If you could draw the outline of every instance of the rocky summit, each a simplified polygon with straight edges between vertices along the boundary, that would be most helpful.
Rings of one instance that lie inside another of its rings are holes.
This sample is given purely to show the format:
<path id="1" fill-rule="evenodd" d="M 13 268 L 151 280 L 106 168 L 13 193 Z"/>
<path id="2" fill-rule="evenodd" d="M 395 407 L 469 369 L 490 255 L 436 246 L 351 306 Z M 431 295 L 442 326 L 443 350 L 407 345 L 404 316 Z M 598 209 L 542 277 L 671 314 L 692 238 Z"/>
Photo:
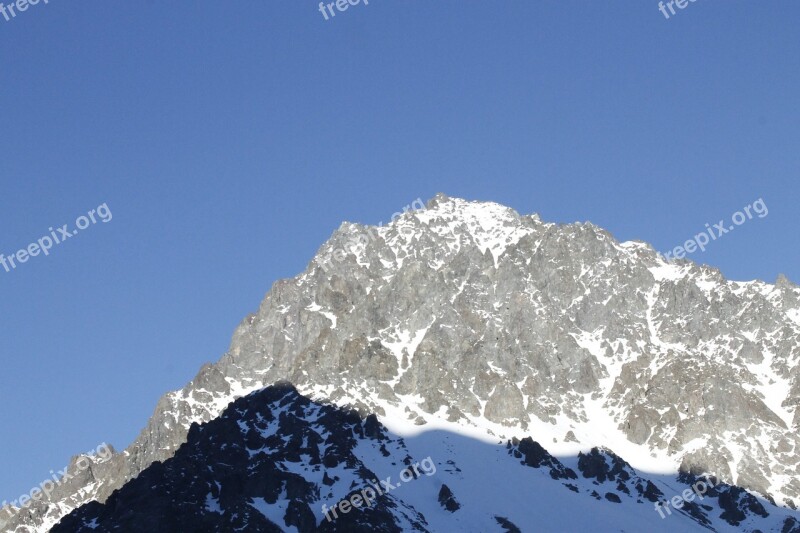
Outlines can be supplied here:
<path id="1" fill-rule="evenodd" d="M 206 365 L 184 389 L 162 396 L 151 419 L 132 445 L 70 479 L 45 500 L 0 515 L 1 531 L 494 531 L 635 530 L 800 531 L 800 289 L 781 275 L 775 283 L 727 281 L 717 269 L 683 260 L 667 262 L 646 242 L 617 242 L 608 232 L 590 223 L 553 224 L 493 203 L 473 202 L 437 195 L 422 209 L 406 212 L 384 227 L 343 223 L 298 277 L 276 282 L 261 304 L 235 331 L 230 348 L 217 363 Z M 425 459 L 436 468 L 433 474 L 414 472 L 413 479 L 363 506 L 329 520 L 322 506 L 330 509 L 366 486 Z M 709 490 L 687 495 L 700 479 Z"/>

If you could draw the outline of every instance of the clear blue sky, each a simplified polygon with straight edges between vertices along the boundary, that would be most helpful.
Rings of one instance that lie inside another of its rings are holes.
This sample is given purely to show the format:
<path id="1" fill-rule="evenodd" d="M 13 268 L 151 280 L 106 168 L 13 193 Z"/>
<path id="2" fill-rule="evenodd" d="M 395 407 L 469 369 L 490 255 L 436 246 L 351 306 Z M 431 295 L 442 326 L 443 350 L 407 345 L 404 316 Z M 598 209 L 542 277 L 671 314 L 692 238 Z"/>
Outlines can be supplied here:
<path id="1" fill-rule="evenodd" d="M 0 229 L 0 252 L 8 255 L 105 202 L 114 216 L 7 273 L 0 268 L 0 500 L 12 500 L 64 466 L 71 455 L 108 442 L 122 449 L 134 439 L 163 393 L 185 385 L 204 362 L 220 358 L 237 323 L 257 306 L 275 279 L 298 274 L 342 220 L 377 224 L 419 196 L 426 200 L 439 191 L 465 198 L 497 201 L 559 223 L 590 219 L 622 240 L 645 239 L 665 251 L 762 196 L 770 211 L 766 218 L 750 221 L 691 258 L 718 266 L 730 278 L 774 280 L 780 271 L 799 281 L 798 208 L 800 165 L 800 2 L 698 0 L 667 21 L 653 0 L 567 1 L 371 0 L 325 21 L 312 0 L 116 2 L 49 0 L 0 25 Z"/>

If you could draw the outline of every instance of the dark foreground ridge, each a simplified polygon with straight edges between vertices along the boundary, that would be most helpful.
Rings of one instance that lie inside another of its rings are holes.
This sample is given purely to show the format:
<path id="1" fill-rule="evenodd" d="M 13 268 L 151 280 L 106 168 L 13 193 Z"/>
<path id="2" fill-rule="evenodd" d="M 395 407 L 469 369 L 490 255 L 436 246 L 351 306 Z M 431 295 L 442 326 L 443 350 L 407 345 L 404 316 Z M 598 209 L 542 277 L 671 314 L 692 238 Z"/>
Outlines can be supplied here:
<path id="1" fill-rule="evenodd" d="M 365 532 L 441 531 L 442 520 L 452 520 L 450 531 L 464 531 L 459 515 L 476 509 L 463 509 L 459 495 L 446 484 L 447 475 L 458 475 L 466 465 L 443 464 L 430 479 L 434 487 L 428 503 L 419 504 L 422 481 L 410 480 L 411 486 L 377 495 L 369 507 L 361 506 L 328 521 L 321 510 L 324 503 L 329 509 L 372 483 L 421 459 L 412 457 L 404 439 L 392 435 L 373 414 L 363 417 L 356 411 L 319 403 L 302 395 L 289 383 L 281 382 L 232 402 L 220 417 L 202 425 L 195 424 L 189 429 L 188 439 L 169 460 L 154 463 L 110 496 L 104 504 L 93 502 L 73 511 L 51 530 L 55 533 L 96 532 L 281 532 Z M 526 473 L 535 470 L 535 481 L 563 499 L 563 511 L 584 502 L 606 506 L 606 512 L 623 512 L 620 501 L 646 509 L 650 520 L 661 523 L 652 503 L 666 498 L 655 485 L 610 451 L 596 448 L 577 458 L 577 472 L 561 462 L 530 437 L 497 446 L 509 462 Z M 710 528 L 710 517 L 722 517 L 732 526 L 749 517 L 768 516 L 768 512 L 755 497 L 737 487 L 719 486 L 699 505 L 690 506 L 670 517 L 676 530 L 688 525 Z M 530 510 L 519 509 L 519 516 L 508 516 L 492 508 L 480 509 L 498 523 L 498 531 L 521 531 L 516 524 Z M 502 490 L 525 490 L 532 487 L 503 487 L 504 479 L 486 479 L 487 485 Z M 800 523 L 789 517 L 782 525 L 784 533 L 800 531 Z M 387 461 L 379 472 L 368 467 L 379 459 Z M 684 488 L 695 479 L 673 480 Z M 397 466 L 394 471 L 383 471 L 389 464 Z M 494 451 L 489 444 L 485 449 L 487 457 Z M 533 498 L 529 504 L 534 508 L 540 504 Z M 464 441 L 452 445 L 467 447 Z M 414 503 L 406 497 L 415 495 Z"/>
<path id="2" fill-rule="evenodd" d="M 85 505 L 63 519 L 51 532 L 115 531 L 148 532 L 230 531 L 281 532 L 285 526 L 294 526 L 300 531 L 402 531 L 390 510 L 397 505 L 387 495 L 379 496 L 373 507 L 358 513 L 341 514 L 339 520 L 318 524 L 311 506 L 318 501 L 328 479 L 326 475 L 321 486 L 280 466 L 289 463 L 307 472 L 319 473 L 341 467 L 350 469 L 366 482 L 379 477 L 368 470 L 353 452 L 360 439 L 387 440 L 383 429 L 373 417 L 361 418 L 357 412 L 318 404 L 301 395 L 289 383 L 281 383 L 237 400 L 216 420 L 190 428 L 188 440 L 171 459 L 153 464 L 138 477 L 113 494 L 104 505 L 96 502 Z M 282 518 L 279 526 L 258 509 L 289 501 L 273 514 Z M 424 531 L 424 521 L 420 518 L 419 531 Z"/>

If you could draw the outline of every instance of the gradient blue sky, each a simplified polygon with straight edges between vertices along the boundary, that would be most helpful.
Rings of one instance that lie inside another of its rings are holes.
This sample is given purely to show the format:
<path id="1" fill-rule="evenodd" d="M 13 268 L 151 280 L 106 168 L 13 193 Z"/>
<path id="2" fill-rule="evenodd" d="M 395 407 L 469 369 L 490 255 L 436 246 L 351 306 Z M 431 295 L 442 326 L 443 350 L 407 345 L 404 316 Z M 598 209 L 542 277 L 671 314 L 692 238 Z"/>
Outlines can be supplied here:
<path id="1" fill-rule="evenodd" d="M 800 4 L 796 1 L 698 1 L 667 21 L 652 0 L 482 2 L 458 0 L 414 1 L 371 0 L 325 22 L 313 0 L 116 2 L 49 0 L 0 25 L 0 180 L 0 252 L 8 255 L 106 201 L 114 216 L 8 274 L 0 268 L 0 500 L 13 500 L 65 465 L 71 455 L 108 442 L 121 449 L 131 443 L 150 415 L 159 396 L 188 382 L 204 362 L 220 358 L 238 321 L 255 308 L 275 280 L 299 273 L 342 220 L 378 223 L 419 196 L 426 200 L 439 191 L 465 198 L 497 201 L 559 223 L 590 219 L 622 240 L 643 239 L 665 251 L 762 196 L 770 215 L 751 221 L 691 258 L 718 266 L 730 278 L 774 280 L 780 271 L 800 281 L 797 217 L 800 168 Z"/>

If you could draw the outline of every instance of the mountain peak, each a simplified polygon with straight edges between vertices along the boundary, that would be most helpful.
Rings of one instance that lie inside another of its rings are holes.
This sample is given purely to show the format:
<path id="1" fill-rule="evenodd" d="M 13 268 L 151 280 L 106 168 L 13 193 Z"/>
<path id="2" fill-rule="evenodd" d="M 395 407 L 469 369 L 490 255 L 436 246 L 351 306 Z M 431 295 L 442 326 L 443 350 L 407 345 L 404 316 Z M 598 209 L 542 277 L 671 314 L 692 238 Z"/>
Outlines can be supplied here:
<path id="1" fill-rule="evenodd" d="M 534 438 L 556 457 L 574 457 L 595 447 L 611 449 L 639 472 L 706 474 L 730 485 L 736 484 L 791 508 L 800 502 L 796 472 L 800 471 L 800 289 L 779 278 L 780 290 L 760 282 L 739 283 L 725 280 L 718 271 L 689 262 L 667 263 L 645 243 L 618 243 L 608 232 L 591 224 L 550 224 L 492 202 L 473 202 L 438 194 L 425 209 L 408 210 L 383 227 L 343 224 L 298 277 L 276 282 L 257 310 L 237 327 L 228 352 L 181 390 L 161 398 L 154 415 L 131 447 L 104 463 L 95 485 L 69 500 L 104 499 L 155 461 L 166 461 L 185 442 L 191 425 L 215 420 L 231 401 L 283 379 L 309 397 L 375 414 L 392 432 L 412 436 L 427 428 L 440 428 L 483 441 Z M 52 520 L 69 507 L 42 504 L 41 514 Z"/>

